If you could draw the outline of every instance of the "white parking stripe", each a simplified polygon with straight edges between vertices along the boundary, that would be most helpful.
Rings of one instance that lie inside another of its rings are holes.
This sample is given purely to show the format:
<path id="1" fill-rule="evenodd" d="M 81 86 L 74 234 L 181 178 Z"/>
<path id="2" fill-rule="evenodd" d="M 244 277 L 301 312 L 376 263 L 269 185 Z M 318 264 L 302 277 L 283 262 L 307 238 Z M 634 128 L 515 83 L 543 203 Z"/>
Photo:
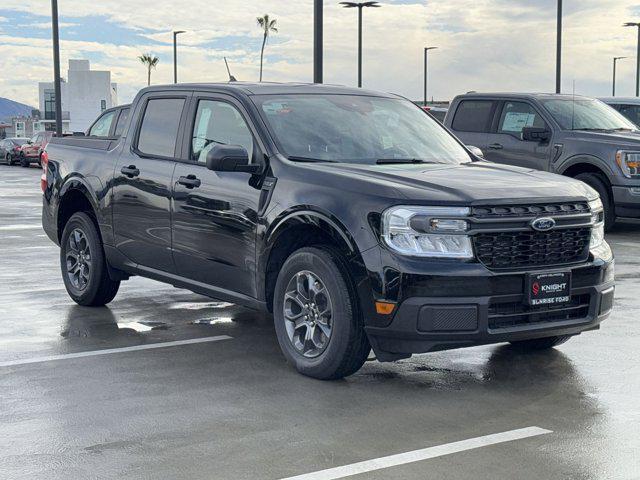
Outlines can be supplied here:
<path id="1" fill-rule="evenodd" d="M 334 480 L 391 467 L 407 464 L 473 449 L 550 433 L 552 431 L 533 426 L 520 429 L 482 436 L 408 452 L 379 458 L 315 472 L 287 478 L 281 480 Z"/>
<path id="2" fill-rule="evenodd" d="M 126 347 L 74 353 L 48 356 L 0 362 L 0 367 L 12 366 L 29 364 L 71 359 L 128 352 L 164 348 L 176 346 L 204 343 L 231 339 L 233 338 L 224 334 L 219 336 L 198 338 L 185 340 L 149 344 Z"/>

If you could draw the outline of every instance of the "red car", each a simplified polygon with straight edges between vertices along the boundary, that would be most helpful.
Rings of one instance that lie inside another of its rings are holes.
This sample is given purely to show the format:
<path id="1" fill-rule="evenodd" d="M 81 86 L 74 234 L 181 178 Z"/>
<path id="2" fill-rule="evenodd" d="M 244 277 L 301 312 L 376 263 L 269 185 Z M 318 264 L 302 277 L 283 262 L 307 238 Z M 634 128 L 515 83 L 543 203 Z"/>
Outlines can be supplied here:
<path id="1" fill-rule="evenodd" d="M 20 164 L 23 167 L 28 167 L 33 163 L 38 163 L 40 166 L 42 162 L 41 158 L 42 154 L 53 135 L 53 132 L 41 132 L 36 134 L 26 143 L 21 147 Z"/>

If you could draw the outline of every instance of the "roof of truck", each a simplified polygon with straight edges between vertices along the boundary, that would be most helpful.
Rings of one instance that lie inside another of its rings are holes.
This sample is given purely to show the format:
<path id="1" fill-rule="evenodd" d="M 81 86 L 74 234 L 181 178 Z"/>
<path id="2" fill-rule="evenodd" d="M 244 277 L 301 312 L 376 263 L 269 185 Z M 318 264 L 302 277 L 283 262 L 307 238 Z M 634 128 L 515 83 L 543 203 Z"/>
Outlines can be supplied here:
<path id="1" fill-rule="evenodd" d="M 372 96 L 393 97 L 396 95 L 381 92 L 337 85 L 305 83 L 286 83 L 264 82 L 257 83 L 247 82 L 226 82 L 224 83 L 184 83 L 165 85 L 159 85 L 145 88 L 143 91 L 160 91 L 188 89 L 189 90 L 210 90 L 234 92 L 241 92 L 247 95 L 260 95 L 275 94 L 279 95 L 288 94 L 315 94 L 319 93 L 332 94 L 346 94 Z"/>
<path id="2" fill-rule="evenodd" d="M 581 95 L 546 93 L 538 93 L 524 92 L 520 93 L 516 92 L 477 92 L 473 91 L 459 96 L 468 97 L 480 97 L 517 98 L 525 98 L 548 99 L 558 98 L 570 100 L 574 98 L 579 99 L 591 99 L 592 97 Z"/>
<path id="3" fill-rule="evenodd" d="M 640 105 L 640 98 L 636 97 L 600 97 L 599 99 L 605 103 L 614 104 L 625 104 Z"/>

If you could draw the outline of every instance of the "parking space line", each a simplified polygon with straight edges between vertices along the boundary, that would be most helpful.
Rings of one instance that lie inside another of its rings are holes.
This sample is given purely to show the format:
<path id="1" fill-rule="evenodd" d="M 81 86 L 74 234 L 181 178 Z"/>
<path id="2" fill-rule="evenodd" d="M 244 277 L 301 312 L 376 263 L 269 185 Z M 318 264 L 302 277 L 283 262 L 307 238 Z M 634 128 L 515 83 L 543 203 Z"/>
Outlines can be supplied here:
<path id="1" fill-rule="evenodd" d="M 231 339 L 234 338 L 226 335 L 199 338 L 184 340 L 167 342 L 163 342 L 127 347 L 90 351 L 39 357 L 33 358 L 0 362 L 0 367 L 14 366 L 21 365 L 47 362 L 52 361 L 72 359 L 94 356 L 107 355 L 128 352 L 155 349 L 194 344 L 205 343 Z"/>
<path id="2" fill-rule="evenodd" d="M 292 477 L 288 477 L 280 480 L 334 480 L 396 466 L 407 464 L 460 452 L 531 437 L 552 433 L 552 431 L 532 426 L 524 428 L 488 435 L 407 452 L 328 469 Z"/>

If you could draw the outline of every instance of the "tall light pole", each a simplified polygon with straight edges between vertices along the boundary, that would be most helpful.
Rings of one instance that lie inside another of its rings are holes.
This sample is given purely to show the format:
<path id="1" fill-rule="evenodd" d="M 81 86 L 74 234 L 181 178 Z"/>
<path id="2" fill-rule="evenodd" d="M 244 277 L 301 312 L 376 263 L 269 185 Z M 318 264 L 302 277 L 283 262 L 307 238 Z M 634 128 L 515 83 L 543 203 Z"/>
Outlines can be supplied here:
<path id="1" fill-rule="evenodd" d="M 636 62 L 637 62 L 636 69 L 636 91 L 635 93 L 636 97 L 640 96 L 640 23 L 636 22 L 628 22 L 623 25 L 625 27 L 637 27 L 638 31 L 637 49 L 637 53 Z"/>
<path id="2" fill-rule="evenodd" d="M 60 67 L 59 29 L 58 18 L 58 5 L 57 0 L 52 0 L 52 28 L 53 50 L 54 76 L 55 112 L 56 132 L 56 136 L 62 136 L 62 113 L 61 90 Z"/>
<path id="3" fill-rule="evenodd" d="M 313 72 L 314 83 L 323 83 L 323 0 L 314 0 L 314 74 Z"/>
<path id="4" fill-rule="evenodd" d="M 623 59 L 628 58 L 626 57 L 614 57 L 613 60 L 613 73 L 612 92 L 612 96 L 615 97 L 616 93 L 616 67 L 617 61 Z"/>
<path id="5" fill-rule="evenodd" d="M 357 3 L 353 2 L 344 1 L 339 3 L 345 8 L 358 8 L 358 88 L 362 87 L 362 13 L 363 9 L 368 7 L 377 8 L 381 7 L 377 1 L 370 1 Z"/>
<path id="6" fill-rule="evenodd" d="M 425 47 L 424 50 L 424 103 L 425 107 L 427 105 L 428 97 L 427 93 L 428 77 L 428 51 L 431 50 L 437 49 L 439 47 Z"/>
<path id="7" fill-rule="evenodd" d="M 177 76 L 177 35 L 184 33 L 186 32 L 184 31 L 173 31 L 173 43 L 174 65 L 174 83 L 178 83 Z"/>
<path id="8" fill-rule="evenodd" d="M 556 92 L 557 94 L 561 93 L 561 74 L 562 52 L 562 7 L 563 9 L 562 0 L 557 0 L 557 34 L 556 57 Z"/>

